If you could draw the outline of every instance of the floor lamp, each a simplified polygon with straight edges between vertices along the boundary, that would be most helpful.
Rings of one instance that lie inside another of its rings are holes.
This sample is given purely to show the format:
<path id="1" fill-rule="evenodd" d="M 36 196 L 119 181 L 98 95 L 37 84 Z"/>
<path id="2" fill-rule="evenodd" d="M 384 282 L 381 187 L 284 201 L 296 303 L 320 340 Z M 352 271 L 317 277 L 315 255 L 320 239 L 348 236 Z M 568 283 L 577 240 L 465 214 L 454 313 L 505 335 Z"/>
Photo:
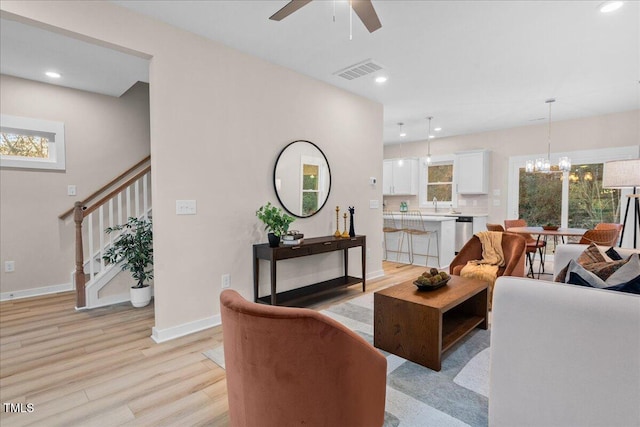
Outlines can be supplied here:
<path id="1" fill-rule="evenodd" d="M 623 224 L 623 228 L 620 240 L 620 247 L 622 244 L 622 240 L 627 229 L 627 222 L 631 198 L 634 199 L 633 207 L 634 211 L 633 216 L 633 247 L 638 249 L 637 242 L 637 234 L 640 227 L 640 194 L 636 194 L 636 188 L 640 186 L 640 159 L 633 159 L 629 160 L 624 160 L 607 162 L 604 164 L 602 188 L 615 188 L 619 189 L 626 188 L 633 188 L 633 194 L 628 195 Z"/>

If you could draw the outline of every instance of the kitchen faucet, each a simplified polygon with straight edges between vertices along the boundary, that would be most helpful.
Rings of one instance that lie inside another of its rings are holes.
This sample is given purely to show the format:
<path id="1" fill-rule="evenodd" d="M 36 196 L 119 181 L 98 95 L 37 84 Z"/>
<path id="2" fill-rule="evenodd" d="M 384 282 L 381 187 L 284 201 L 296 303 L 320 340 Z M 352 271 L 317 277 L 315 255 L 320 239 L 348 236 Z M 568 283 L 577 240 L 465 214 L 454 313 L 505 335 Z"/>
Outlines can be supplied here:
<path id="1" fill-rule="evenodd" d="M 436 212 L 438 212 L 438 208 L 437 203 L 438 202 L 437 197 L 434 196 L 433 200 L 434 210 Z"/>

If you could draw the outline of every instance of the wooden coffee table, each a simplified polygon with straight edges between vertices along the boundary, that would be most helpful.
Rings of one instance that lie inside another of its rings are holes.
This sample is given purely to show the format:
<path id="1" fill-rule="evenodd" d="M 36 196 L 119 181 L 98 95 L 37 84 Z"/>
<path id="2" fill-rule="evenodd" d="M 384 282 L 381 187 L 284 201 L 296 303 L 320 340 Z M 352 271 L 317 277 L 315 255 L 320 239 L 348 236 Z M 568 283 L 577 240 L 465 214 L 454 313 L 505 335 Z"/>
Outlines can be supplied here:
<path id="1" fill-rule="evenodd" d="M 442 354 L 476 327 L 488 329 L 488 282 L 456 276 L 452 276 L 447 286 L 431 291 L 419 291 L 411 280 L 374 293 L 374 346 L 437 371 L 441 369 Z"/>

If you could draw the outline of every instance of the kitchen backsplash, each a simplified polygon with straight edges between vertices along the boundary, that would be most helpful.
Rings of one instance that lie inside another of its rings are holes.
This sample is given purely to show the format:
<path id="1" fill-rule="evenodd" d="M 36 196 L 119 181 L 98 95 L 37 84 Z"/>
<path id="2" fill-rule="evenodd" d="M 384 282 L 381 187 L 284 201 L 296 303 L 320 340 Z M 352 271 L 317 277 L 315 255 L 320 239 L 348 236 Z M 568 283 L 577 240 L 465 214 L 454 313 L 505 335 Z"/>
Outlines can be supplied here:
<path id="1" fill-rule="evenodd" d="M 489 210 L 489 198 L 487 195 L 469 196 L 458 195 L 458 203 L 454 210 L 458 212 L 469 214 L 486 214 Z M 384 209 L 394 211 L 400 211 L 400 206 L 401 202 L 407 202 L 409 210 L 419 210 L 426 213 L 435 213 L 434 207 L 419 208 L 418 196 L 383 196 L 383 203 Z M 451 210 L 450 205 L 444 206 L 440 205 L 436 213 L 446 213 Z"/>

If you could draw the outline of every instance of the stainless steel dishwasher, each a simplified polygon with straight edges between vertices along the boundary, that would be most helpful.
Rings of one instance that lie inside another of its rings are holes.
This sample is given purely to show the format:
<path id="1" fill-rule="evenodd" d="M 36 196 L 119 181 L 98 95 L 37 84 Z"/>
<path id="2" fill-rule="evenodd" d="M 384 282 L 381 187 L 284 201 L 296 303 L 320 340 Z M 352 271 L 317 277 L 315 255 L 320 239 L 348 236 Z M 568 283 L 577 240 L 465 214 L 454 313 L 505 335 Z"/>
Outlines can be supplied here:
<path id="1" fill-rule="evenodd" d="M 469 240 L 473 237 L 473 217 L 467 216 L 456 216 L 455 233 L 455 253 L 457 254 L 465 244 Z"/>

